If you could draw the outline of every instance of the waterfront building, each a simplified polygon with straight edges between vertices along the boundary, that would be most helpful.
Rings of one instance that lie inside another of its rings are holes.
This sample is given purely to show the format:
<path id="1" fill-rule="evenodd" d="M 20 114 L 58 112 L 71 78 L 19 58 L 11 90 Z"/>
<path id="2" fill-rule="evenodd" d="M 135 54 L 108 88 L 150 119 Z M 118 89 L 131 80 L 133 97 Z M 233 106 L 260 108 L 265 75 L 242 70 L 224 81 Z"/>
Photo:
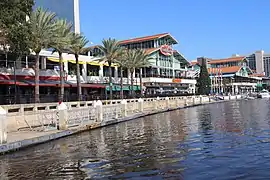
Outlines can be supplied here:
<path id="1" fill-rule="evenodd" d="M 42 7 L 44 9 L 48 9 L 49 11 L 54 12 L 56 13 L 57 17 L 66 19 L 67 21 L 72 23 L 74 32 L 79 33 L 80 33 L 80 21 L 79 4 L 79 0 L 35 0 L 34 10 L 35 9 L 38 7 Z"/>
<path id="2" fill-rule="evenodd" d="M 143 69 L 143 82 L 145 94 L 152 95 L 168 95 L 188 93 L 194 93 L 196 81 L 194 78 L 195 71 L 188 69 L 189 62 L 185 59 L 183 55 L 177 51 L 172 49 L 173 44 L 178 42 L 168 33 L 151 36 L 129 40 L 121 41 L 120 45 L 132 48 L 140 47 L 145 49 L 149 54 L 154 57 L 151 66 Z M 0 61 L 0 89 L 2 93 L 0 100 L 0 104 L 8 104 L 16 102 L 25 103 L 33 102 L 34 96 L 35 56 L 32 54 L 21 60 L 20 66 L 15 65 L 13 61 Z M 109 72 L 107 63 L 99 62 L 96 56 L 99 52 L 98 46 L 86 55 L 80 55 L 79 59 L 81 75 L 80 79 L 82 86 L 83 96 L 85 100 L 90 100 L 98 98 L 106 98 L 109 91 Z M 52 53 L 43 49 L 40 54 L 40 92 L 41 102 L 46 102 L 57 101 L 59 92 L 60 79 L 59 72 L 59 58 L 57 53 Z M 64 52 L 63 57 L 65 76 L 65 100 L 71 101 L 76 99 L 76 63 L 74 55 L 65 53 Z M 115 98 L 119 97 L 120 91 L 120 73 L 116 64 L 112 65 L 113 73 L 113 89 Z M 123 81 L 125 94 L 129 94 L 131 77 L 129 72 L 125 71 Z M 140 88 L 139 84 L 138 71 L 134 75 L 134 85 L 133 89 L 139 93 Z M 0 55 L 0 59 L 5 59 L 4 55 Z M 12 60 L 12 57 L 7 58 Z M 16 94 L 19 96 L 14 96 Z"/>
<path id="3" fill-rule="evenodd" d="M 144 89 L 146 94 L 155 94 L 178 93 L 184 92 L 189 93 L 195 93 L 195 87 L 196 81 L 194 77 L 196 72 L 191 71 L 193 70 L 188 70 L 189 63 L 185 57 L 178 51 L 173 49 L 173 46 L 179 42 L 176 39 L 168 33 L 164 33 L 155 35 L 136 38 L 125 40 L 119 42 L 122 47 L 129 49 L 144 49 L 149 56 L 152 56 L 151 66 L 143 68 L 142 72 Z M 99 46 L 93 46 L 92 49 L 93 49 L 92 54 L 94 56 L 102 55 L 100 49 L 99 51 Z M 138 77 L 138 70 L 134 75 L 135 81 Z M 123 74 L 125 74 L 129 79 L 131 73 L 127 72 Z"/>
<path id="4" fill-rule="evenodd" d="M 262 89 L 263 79 L 263 75 L 258 74 L 254 73 L 248 65 L 248 58 L 244 56 L 233 55 L 233 57 L 226 58 L 222 59 L 209 59 L 206 61 L 210 78 L 211 78 L 211 89 L 212 93 L 228 93 L 237 94 L 241 93 L 252 92 Z M 198 65 L 200 63 L 193 63 L 194 65 Z"/>

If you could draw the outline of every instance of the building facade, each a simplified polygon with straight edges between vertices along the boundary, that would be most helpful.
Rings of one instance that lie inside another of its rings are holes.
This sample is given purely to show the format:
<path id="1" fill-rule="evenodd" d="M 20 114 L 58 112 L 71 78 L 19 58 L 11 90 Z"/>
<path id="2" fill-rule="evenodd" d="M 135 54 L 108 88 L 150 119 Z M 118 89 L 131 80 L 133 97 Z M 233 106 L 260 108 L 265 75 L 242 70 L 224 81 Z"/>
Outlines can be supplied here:
<path id="1" fill-rule="evenodd" d="M 194 93 L 196 81 L 192 70 L 188 70 L 186 64 L 190 64 L 178 51 L 171 49 L 177 42 L 170 34 L 166 33 L 167 34 L 157 35 L 133 39 L 120 42 L 122 46 L 131 46 L 128 48 L 143 47 L 153 58 L 150 66 L 143 69 L 143 77 L 144 91 L 146 95 L 162 95 L 166 96 L 187 93 Z M 35 56 L 32 54 L 22 59 L 20 69 L 14 62 L 6 65 L 5 61 L 0 62 L 0 88 L 1 92 L 0 99 L 0 104 L 26 103 L 30 103 L 34 102 L 35 71 Z M 80 79 L 82 87 L 83 100 L 106 99 L 109 91 L 109 72 L 108 63 L 103 62 L 99 62 L 100 57 L 95 57 L 100 51 L 97 46 L 88 55 L 79 55 L 80 73 Z M 41 102 L 49 102 L 58 101 L 58 96 L 60 92 L 59 58 L 58 54 L 50 51 L 42 50 L 40 54 L 40 75 L 39 73 L 40 98 Z M 65 75 L 65 92 L 64 96 L 66 101 L 73 101 L 77 99 L 76 68 L 76 63 L 74 55 L 63 53 L 63 59 Z M 119 97 L 120 91 L 120 73 L 117 64 L 112 64 L 112 73 L 113 89 L 115 98 Z M 131 90 L 131 76 L 129 72 L 125 70 L 123 80 L 125 95 Z M 140 91 L 140 80 L 137 72 L 133 75 L 134 85 L 133 89 L 139 93 Z"/>
<path id="2" fill-rule="evenodd" d="M 249 60 L 248 57 L 235 55 L 232 57 L 221 59 L 207 59 L 208 72 L 211 79 L 211 93 L 224 93 L 239 94 L 243 93 L 252 92 L 262 89 L 263 77 L 259 76 L 252 71 L 248 64 Z M 197 64 L 193 62 L 193 66 L 197 66 L 199 65 L 198 61 Z"/>
<path id="3" fill-rule="evenodd" d="M 35 0 L 34 10 L 35 9 L 38 7 L 42 7 L 43 9 L 47 9 L 52 12 L 55 12 L 57 16 L 57 17 L 65 19 L 73 24 L 73 28 L 74 32 L 79 33 L 80 33 L 80 23 L 79 4 L 79 0 Z"/>
<path id="4" fill-rule="evenodd" d="M 251 69 L 258 74 L 263 74 L 268 77 L 270 77 L 270 54 L 265 53 L 263 50 L 259 50 L 261 51 L 256 51 L 256 52 L 248 56 L 247 57 L 249 61 L 250 62 L 248 62 Z"/>
<path id="5" fill-rule="evenodd" d="M 168 33 L 164 33 L 155 35 L 137 38 L 125 40 L 119 42 L 122 47 L 129 49 L 144 49 L 148 55 L 152 57 L 150 66 L 143 68 L 142 74 L 143 78 L 144 88 L 146 94 L 155 94 L 178 93 L 184 92 L 191 93 L 195 93 L 195 87 L 196 81 L 192 73 L 188 73 L 189 71 L 187 68 L 189 63 L 182 54 L 177 51 L 173 49 L 173 46 L 178 43 L 177 40 Z M 98 46 L 93 46 L 93 55 L 100 55 L 101 51 L 100 53 Z M 135 72 L 134 79 L 138 78 Z M 130 75 L 128 72 L 127 74 L 128 78 Z"/>

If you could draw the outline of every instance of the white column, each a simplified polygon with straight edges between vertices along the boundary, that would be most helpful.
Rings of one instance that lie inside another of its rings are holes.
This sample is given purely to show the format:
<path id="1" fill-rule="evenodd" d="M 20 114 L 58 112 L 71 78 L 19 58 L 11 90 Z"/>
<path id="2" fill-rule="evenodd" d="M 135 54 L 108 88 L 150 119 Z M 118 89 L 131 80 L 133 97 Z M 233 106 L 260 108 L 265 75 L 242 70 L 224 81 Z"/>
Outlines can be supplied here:
<path id="1" fill-rule="evenodd" d="M 102 122 L 103 118 L 103 110 L 102 106 L 103 106 L 101 101 L 99 99 L 96 103 L 96 109 L 97 117 L 96 115 L 97 122 Z"/>
<path id="2" fill-rule="evenodd" d="M 28 68 L 28 56 L 26 56 L 26 64 L 25 68 Z"/>
<path id="3" fill-rule="evenodd" d="M 46 59 L 47 61 L 46 57 L 41 57 L 41 69 L 46 69 Z"/>
<path id="4" fill-rule="evenodd" d="M 118 67 L 114 67 L 114 70 L 115 72 L 114 76 L 117 80 L 118 76 Z"/>
<path id="5" fill-rule="evenodd" d="M 82 67 L 82 76 L 85 81 L 87 80 L 87 65 L 85 62 Z"/>
<path id="6" fill-rule="evenodd" d="M 80 19 L 79 4 L 79 0 L 74 0 L 74 32 L 76 33 L 80 33 Z"/>
<path id="7" fill-rule="evenodd" d="M 129 68 L 127 71 L 127 83 L 130 84 L 131 82 L 130 83 L 131 78 L 131 74 Z"/>
<path id="8" fill-rule="evenodd" d="M 0 105 L 0 144 L 3 144 L 7 142 L 7 121 L 6 123 L 7 119 L 7 111 L 3 108 Z"/>
<path id="9" fill-rule="evenodd" d="M 66 61 L 62 64 L 64 64 L 64 70 L 68 75 L 68 61 Z"/>
<path id="10" fill-rule="evenodd" d="M 103 77 L 103 65 L 100 65 L 99 70 L 99 77 Z"/>
<path id="11" fill-rule="evenodd" d="M 58 120 L 59 126 L 59 130 L 67 130 L 68 128 L 68 114 L 67 107 L 65 103 L 61 103 L 57 108 L 58 109 L 59 117 L 59 122 Z"/>
<path id="12" fill-rule="evenodd" d="M 126 100 L 122 100 L 121 102 L 122 110 L 122 116 L 125 117 L 127 116 L 127 101 Z"/>

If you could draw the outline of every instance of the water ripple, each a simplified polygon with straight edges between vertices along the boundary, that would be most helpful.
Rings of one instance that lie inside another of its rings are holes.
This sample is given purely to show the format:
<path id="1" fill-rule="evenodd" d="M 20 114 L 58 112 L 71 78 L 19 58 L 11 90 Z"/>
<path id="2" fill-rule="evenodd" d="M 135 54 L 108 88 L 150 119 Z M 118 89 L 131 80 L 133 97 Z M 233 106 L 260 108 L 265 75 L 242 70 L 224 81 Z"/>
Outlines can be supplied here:
<path id="1" fill-rule="evenodd" d="M 1 179 L 53 179 L 57 180 L 68 179 L 158 179 L 164 179 L 207 180 L 212 179 L 219 180 L 242 179 L 248 180 L 259 179 L 268 179 L 270 175 L 270 141 L 270 102 L 266 100 L 256 100 L 252 101 L 239 101 L 201 106 L 155 115 L 99 129 L 62 139 L 4 156 L 0 157 L 0 171 Z"/>

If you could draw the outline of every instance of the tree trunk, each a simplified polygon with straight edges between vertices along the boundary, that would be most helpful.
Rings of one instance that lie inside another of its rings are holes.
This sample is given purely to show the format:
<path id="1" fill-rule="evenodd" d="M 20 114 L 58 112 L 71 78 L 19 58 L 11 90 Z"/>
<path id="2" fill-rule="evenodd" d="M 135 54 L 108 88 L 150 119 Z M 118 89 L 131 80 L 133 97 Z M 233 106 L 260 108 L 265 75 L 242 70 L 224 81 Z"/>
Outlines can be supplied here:
<path id="1" fill-rule="evenodd" d="M 143 88 L 142 75 L 142 68 L 140 68 L 140 73 L 139 74 L 140 78 L 139 76 L 140 80 L 140 96 L 143 97 Z"/>
<path id="2" fill-rule="evenodd" d="M 77 79 L 76 77 L 77 81 L 77 97 L 78 101 L 81 101 L 82 99 L 82 91 L 80 79 L 80 70 L 79 59 L 78 54 L 75 54 L 76 62 L 76 73 Z"/>
<path id="3" fill-rule="evenodd" d="M 133 87 L 134 81 L 133 83 L 134 79 L 133 77 L 134 71 L 134 69 L 131 69 L 131 96 L 133 99 L 134 95 L 134 91 Z"/>
<path id="4" fill-rule="evenodd" d="M 35 103 L 39 103 L 40 102 L 39 95 L 39 53 L 36 53 L 35 68 Z"/>
<path id="5" fill-rule="evenodd" d="M 59 102 L 63 102 L 64 100 L 64 72 L 63 61 L 62 54 L 63 53 L 59 52 L 59 58 L 60 62 L 59 60 L 60 66 L 60 91 Z"/>
<path id="6" fill-rule="evenodd" d="M 112 71 L 111 62 L 110 61 L 108 62 L 109 66 L 109 86 L 110 90 L 109 88 L 110 92 L 109 97 L 111 101 L 113 98 L 113 96 L 112 92 L 113 94 L 112 89 L 112 83 L 113 85 L 112 80 Z"/>
<path id="7" fill-rule="evenodd" d="M 123 86 L 123 69 L 124 68 L 120 67 L 120 87 L 121 85 L 120 96 L 122 100 L 123 98 L 123 93 L 124 95 Z"/>

